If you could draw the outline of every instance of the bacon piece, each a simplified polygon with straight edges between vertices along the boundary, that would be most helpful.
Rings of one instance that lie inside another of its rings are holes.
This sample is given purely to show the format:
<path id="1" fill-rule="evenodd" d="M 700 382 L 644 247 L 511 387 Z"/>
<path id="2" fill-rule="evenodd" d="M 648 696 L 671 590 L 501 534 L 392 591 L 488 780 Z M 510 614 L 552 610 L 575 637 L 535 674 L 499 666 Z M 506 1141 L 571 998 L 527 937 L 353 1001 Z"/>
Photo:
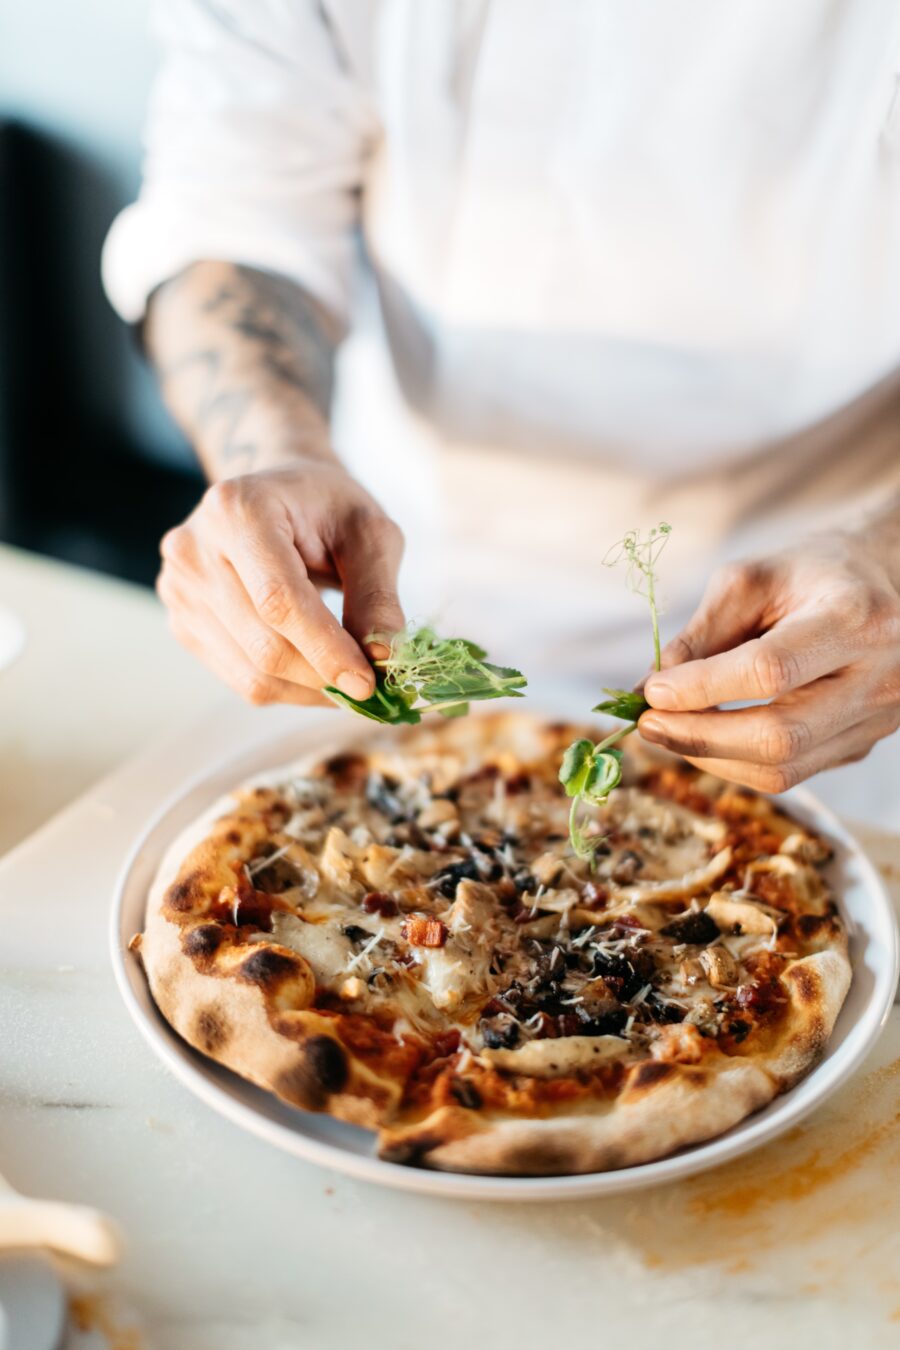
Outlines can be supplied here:
<path id="1" fill-rule="evenodd" d="M 454 1054 L 459 1049 L 461 1040 L 459 1031 L 455 1029 L 444 1033 L 440 1033 L 433 1038 L 432 1047 L 435 1057 L 444 1057 Z"/>
<path id="2" fill-rule="evenodd" d="M 735 1001 L 738 1007 L 762 1014 L 770 1012 L 786 1001 L 786 994 L 779 981 L 775 977 L 762 981 L 739 986 L 735 995 Z"/>
<path id="3" fill-rule="evenodd" d="M 384 892 L 374 891 L 366 894 L 362 902 L 362 909 L 368 913 L 376 913 L 385 918 L 395 916 L 398 912 L 398 904 L 390 894 Z"/>
<path id="4" fill-rule="evenodd" d="M 604 885 L 589 880 L 584 886 L 582 892 L 583 903 L 589 908 L 600 908 L 606 905 L 609 898 L 609 891 Z"/>
<path id="5" fill-rule="evenodd" d="M 448 931 L 444 923 L 439 919 L 421 915 L 410 915 L 402 927 L 401 934 L 412 946 L 435 948 L 442 947 L 447 939 Z"/>

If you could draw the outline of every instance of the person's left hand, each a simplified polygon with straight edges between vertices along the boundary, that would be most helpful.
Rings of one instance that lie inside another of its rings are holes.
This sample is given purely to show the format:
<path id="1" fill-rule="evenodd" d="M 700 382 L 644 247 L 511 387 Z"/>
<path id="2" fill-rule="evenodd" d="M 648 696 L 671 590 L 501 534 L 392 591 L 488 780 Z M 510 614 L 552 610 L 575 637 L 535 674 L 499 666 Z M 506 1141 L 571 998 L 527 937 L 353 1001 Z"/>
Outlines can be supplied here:
<path id="1" fill-rule="evenodd" d="M 714 575 L 697 611 L 683 631 L 662 651 L 662 671 L 647 677 L 643 693 L 652 707 L 639 720 L 641 736 L 680 754 L 717 776 L 768 792 L 781 792 L 821 770 L 864 758 L 876 742 L 900 727 L 900 594 L 886 545 L 873 536 L 842 534 L 815 539 L 770 558 L 726 566 Z M 716 705 L 742 700 L 772 700 L 764 705 L 721 711 Z"/>

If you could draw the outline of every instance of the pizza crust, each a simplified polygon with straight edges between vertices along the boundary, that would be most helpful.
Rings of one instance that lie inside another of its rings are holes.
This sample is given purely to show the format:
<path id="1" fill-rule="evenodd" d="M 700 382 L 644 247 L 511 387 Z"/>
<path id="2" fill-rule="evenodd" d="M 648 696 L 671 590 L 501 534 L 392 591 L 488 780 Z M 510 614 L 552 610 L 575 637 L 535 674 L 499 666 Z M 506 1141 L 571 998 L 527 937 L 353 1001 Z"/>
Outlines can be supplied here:
<path id="1" fill-rule="evenodd" d="M 382 1131 L 379 1152 L 384 1159 L 428 1166 L 441 1170 L 512 1175 L 570 1174 L 622 1168 L 650 1161 L 720 1134 L 769 1102 L 778 1089 L 763 1069 L 752 1063 L 728 1060 L 716 1074 L 686 1066 L 663 1066 L 647 1060 L 636 1071 L 653 1070 L 605 1111 L 593 1110 L 538 1119 L 506 1119 L 483 1121 L 458 1108 L 444 1108 L 422 1124 L 404 1131 Z"/>

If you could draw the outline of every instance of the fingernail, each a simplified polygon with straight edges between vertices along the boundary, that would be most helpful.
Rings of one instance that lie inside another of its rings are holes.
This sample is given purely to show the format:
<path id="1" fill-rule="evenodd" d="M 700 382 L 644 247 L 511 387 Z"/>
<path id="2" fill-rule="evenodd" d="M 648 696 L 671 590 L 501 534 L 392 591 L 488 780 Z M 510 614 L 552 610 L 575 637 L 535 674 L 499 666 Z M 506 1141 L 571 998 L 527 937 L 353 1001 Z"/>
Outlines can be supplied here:
<path id="1" fill-rule="evenodd" d="M 660 721 L 645 713 L 641 718 L 639 724 L 640 734 L 647 739 L 663 739 L 665 735 L 664 728 Z"/>
<path id="2" fill-rule="evenodd" d="M 375 642 L 368 645 L 366 649 L 373 660 L 382 660 L 387 658 L 390 654 L 390 646 L 380 642 Z"/>
<path id="3" fill-rule="evenodd" d="M 338 676 L 335 682 L 336 687 L 347 696 L 359 700 L 364 700 L 369 697 L 372 692 L 372 682 L 361 675 L 350 671 L 345 671 Z"/>
<path id="4" fill-rule="evenodd" d="M 665 709 L 674 709 L 678 706 L 676 693 L 672 686 L 666 682 L 651 678 L 645 685 L 644 694 L 647 699 L 653 706 Z"/>

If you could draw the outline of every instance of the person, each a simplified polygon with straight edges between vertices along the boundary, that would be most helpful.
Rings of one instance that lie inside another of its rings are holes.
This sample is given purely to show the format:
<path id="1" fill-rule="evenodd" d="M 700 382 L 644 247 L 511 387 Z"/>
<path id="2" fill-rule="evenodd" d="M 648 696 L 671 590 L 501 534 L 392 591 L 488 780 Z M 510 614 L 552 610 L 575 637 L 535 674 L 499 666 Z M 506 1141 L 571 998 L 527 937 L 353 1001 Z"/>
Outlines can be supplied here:
<path id="1" fill-rule="evenodd" d="M 166 56 L 152 97 L 142 193 L 115 221 L 104 251 L 105 286 L 122 317 L 140 326 L 169 407 L 195 446 L 212 485 L 188 519 L 163 538 L 159 590 L 177 638 L 250 702 L 318 703 L 325 683 L 362 698 L 373 689 L 372 663 L 408 609 L 473 637 L 532 676 L 565 679 L 588 709 L 605 685 L 632 684 L 648 671 L 646 616 L 600 561 L 625 529 L 666 519 L 673 527 L 661 577 L 670 602 L 662 671 L 649 676 L 641 734 L 730 780 L 773 792 L 878 749 L 877 792 L 852 797 L 858 814 L 900 800 L 894 733 L 900 717 L 900 15 L 882 0 L 812 0 L 787 12 L 779 0 L 634 0 L 433 0 L 216 0 L 164 0 L 155 7 Z M 342 619 L 322 600 L 326 585 L 343 591 Z"/>

